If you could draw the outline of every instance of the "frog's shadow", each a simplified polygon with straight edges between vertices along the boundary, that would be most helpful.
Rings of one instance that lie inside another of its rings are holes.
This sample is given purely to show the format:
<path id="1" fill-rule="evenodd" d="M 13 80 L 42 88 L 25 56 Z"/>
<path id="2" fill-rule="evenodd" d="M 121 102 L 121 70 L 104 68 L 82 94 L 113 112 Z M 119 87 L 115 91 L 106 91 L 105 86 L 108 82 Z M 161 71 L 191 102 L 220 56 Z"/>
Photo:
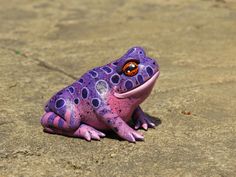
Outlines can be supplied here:
<path id="1" fill-rule="evenodd" d="M 105 131 L 104 134 L 105 132 L 106 136 L 105 138 L 114 139 L 122 141 L 124 141 L 123 139 L 118 136 L 115 132 L 111 131 Z M 152 116 L 146 113 L 145 113 L 154 123 L 155 124 L 155 128 L 161 124 L 162 122 L 160 118 Z M 129 123 L 129 125 L 133 128 L 134 128 L 134 124 L 135 125 L 133 120 L 132 119 Z M 141 128 L 139 129 L 138 130 L 142 129 L 140 130 L 144 130 Z M 150 131 L 150 128 L 149 129 Z"/>

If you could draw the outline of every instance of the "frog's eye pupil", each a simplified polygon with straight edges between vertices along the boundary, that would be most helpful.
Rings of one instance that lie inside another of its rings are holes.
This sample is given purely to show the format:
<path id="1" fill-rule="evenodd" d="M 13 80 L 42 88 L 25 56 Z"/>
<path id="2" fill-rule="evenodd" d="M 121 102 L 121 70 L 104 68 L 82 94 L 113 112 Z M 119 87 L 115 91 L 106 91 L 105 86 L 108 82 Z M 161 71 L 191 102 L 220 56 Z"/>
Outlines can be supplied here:
<path id="1" fill-rule="evenodd" d="M 137 63 L 133 61 L 131 61 L 127 62 L 123 67 L 122 70 L 125 75 L 131 77 L 137 74 L 138 72 L 138 64 Z"/>

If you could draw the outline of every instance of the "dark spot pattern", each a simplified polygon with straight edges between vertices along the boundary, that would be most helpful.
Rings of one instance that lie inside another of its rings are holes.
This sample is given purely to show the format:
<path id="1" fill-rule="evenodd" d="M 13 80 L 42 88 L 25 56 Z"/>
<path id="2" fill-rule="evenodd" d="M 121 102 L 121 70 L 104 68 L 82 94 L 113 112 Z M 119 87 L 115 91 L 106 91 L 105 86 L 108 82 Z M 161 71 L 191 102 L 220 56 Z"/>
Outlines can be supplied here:
<path id="1" fill-rule="evenodd" d="M 47 121 L 47 124 L 51 126 L 52 126 L 55 118 L 55 114 L 54 114 L 50 115 L 50 116 Z"/>
<path id="2" fill-rule="evenodd" d="M 116 66 L 117 64 L 118 66 L 118 62 L 117 61 L 112 63 L 112 64 Z"/>
<path id="3" fill-rule="evenodd" d="M 137 77 L 140 84 L 143 84 L 144 83 L 143 78 L 141 75 L 137 75 L 139 76 Z"/>
<path id="4" fill-rule="evenodd" d="M 82 89 L 82 98 L 86 99 L 88 96 L 88 89 L 86 87 Z"/>
<path id="5" fill-rule="evenodd" d="M 73 94 L 75 90 L 74 87 L 70 86 L 68 89 L 71 94 Z"/>
<path id="6" fill-rule="evenodd" d="M 55 107 L 56 105 L 57 110 L 58 109 L 62 108 L 65 104 L 65 101 L 61 98 L 59 98 L 56 102 Z"/>
<path id="7" fill-rule="evenodd" d="M 59 128 L 63 128 L 64 124 L 64 123 L 63 119 L 60 118 L 58 122 L 58 126 Z"/>
<path id="8" fill-rule="evenodd" d="M 106 108 L 103 108 L 103 109 L 99 111 L 99 115 L 103 116 L 108 113 L 110 112 L 110 110 Z"/>
<path id="9" fill-rule="evenodd" d="M 109 74 L 113 71 L 112 70 L 110 67 L 106 66 L 101 68 L 107 73 Z"/>
<path id="10" fill-rule="evenodd" d="M 152 68 L 148 66 L 146 69 L 147 72 L 150 77 L 153 75 L 153 69 Z"/>
<path id="11" fill-rule="evenodd" d="M 98 73 L 94 71 L 89 71 L 90 75 L 94 78 L 98 76 Z"/>
<path id="12" fill-rule="evenodd" d="M 118 84 L 120 80 L 120 79 L 119 75 L 116 74 L 111 77 L 111 82 L 114 84 Z"/>
<path id="13" fill-rule="evenodd" d="M 101 101 L 97 98 L 93 98 L 95 99 L 92 99 L 92 105 L 96 108 L 99 106 L 100 102 Z"/>
<path id="14" fill-rule="evenodd" d="M 80 81 L 78 82 L 83 83 L 83 79 L 82 78 L 78 80 Z"/>
<path id="15" fill-rule="evenodd" d="M 125 85 L 126 89 L 130 90 L 131 89 L 133 88 L 133 84 L 132 81 L 129 80 L 125 82 Z"/>
<path id="16" fill-rule="evenodd" d="M 78 104 L 79 102 L 79 98 L 75 98 L 74 101 L 75 104 Z"/>

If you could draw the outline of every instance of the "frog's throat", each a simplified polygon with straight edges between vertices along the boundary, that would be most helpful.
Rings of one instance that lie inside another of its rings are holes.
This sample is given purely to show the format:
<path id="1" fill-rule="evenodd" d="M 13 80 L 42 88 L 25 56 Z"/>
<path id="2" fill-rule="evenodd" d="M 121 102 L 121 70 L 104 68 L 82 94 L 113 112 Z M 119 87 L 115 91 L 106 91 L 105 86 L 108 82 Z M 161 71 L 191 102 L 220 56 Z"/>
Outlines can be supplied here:
<path id="1" fill-rule="evenodd" d="M 142 92 L 151 87 L 153 87 L 154 84 L 160 73 L 160 71 L 157 72 L 148 80 L 143 84 L 138 87 L 131 90 L 127 92 L 123 93 L 119 93 L 115 92 L 114 95 L 115 97 L 120 98 L 127 98 L 138 94 L 142 94 Z"/>

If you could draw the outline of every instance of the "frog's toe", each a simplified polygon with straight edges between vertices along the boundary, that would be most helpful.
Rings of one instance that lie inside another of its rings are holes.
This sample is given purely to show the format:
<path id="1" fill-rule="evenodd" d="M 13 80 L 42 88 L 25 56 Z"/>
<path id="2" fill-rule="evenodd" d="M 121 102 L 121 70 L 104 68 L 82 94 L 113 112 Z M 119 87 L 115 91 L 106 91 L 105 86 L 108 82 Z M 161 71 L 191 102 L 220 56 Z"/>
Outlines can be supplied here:
<path id="1" fill-rule="evenodd" d="M 105 137 L 105 134 L 101 132 L 90 126 L 83 124 L 81 124 L 79 128 L 78 128 L 74 134 L 74 135 L 79 137 L 82 138 L 83 138 L 88 141 L 95 140 L 99 140 L 103 137 Z"/>
<path id="2" fill-rule="evenodd" d="M 135 128 L 134 126 L 135 129 L 139 129 L 141 125 L 141 124 L 140 120 L 137 120 L 135 124 Z"/>

